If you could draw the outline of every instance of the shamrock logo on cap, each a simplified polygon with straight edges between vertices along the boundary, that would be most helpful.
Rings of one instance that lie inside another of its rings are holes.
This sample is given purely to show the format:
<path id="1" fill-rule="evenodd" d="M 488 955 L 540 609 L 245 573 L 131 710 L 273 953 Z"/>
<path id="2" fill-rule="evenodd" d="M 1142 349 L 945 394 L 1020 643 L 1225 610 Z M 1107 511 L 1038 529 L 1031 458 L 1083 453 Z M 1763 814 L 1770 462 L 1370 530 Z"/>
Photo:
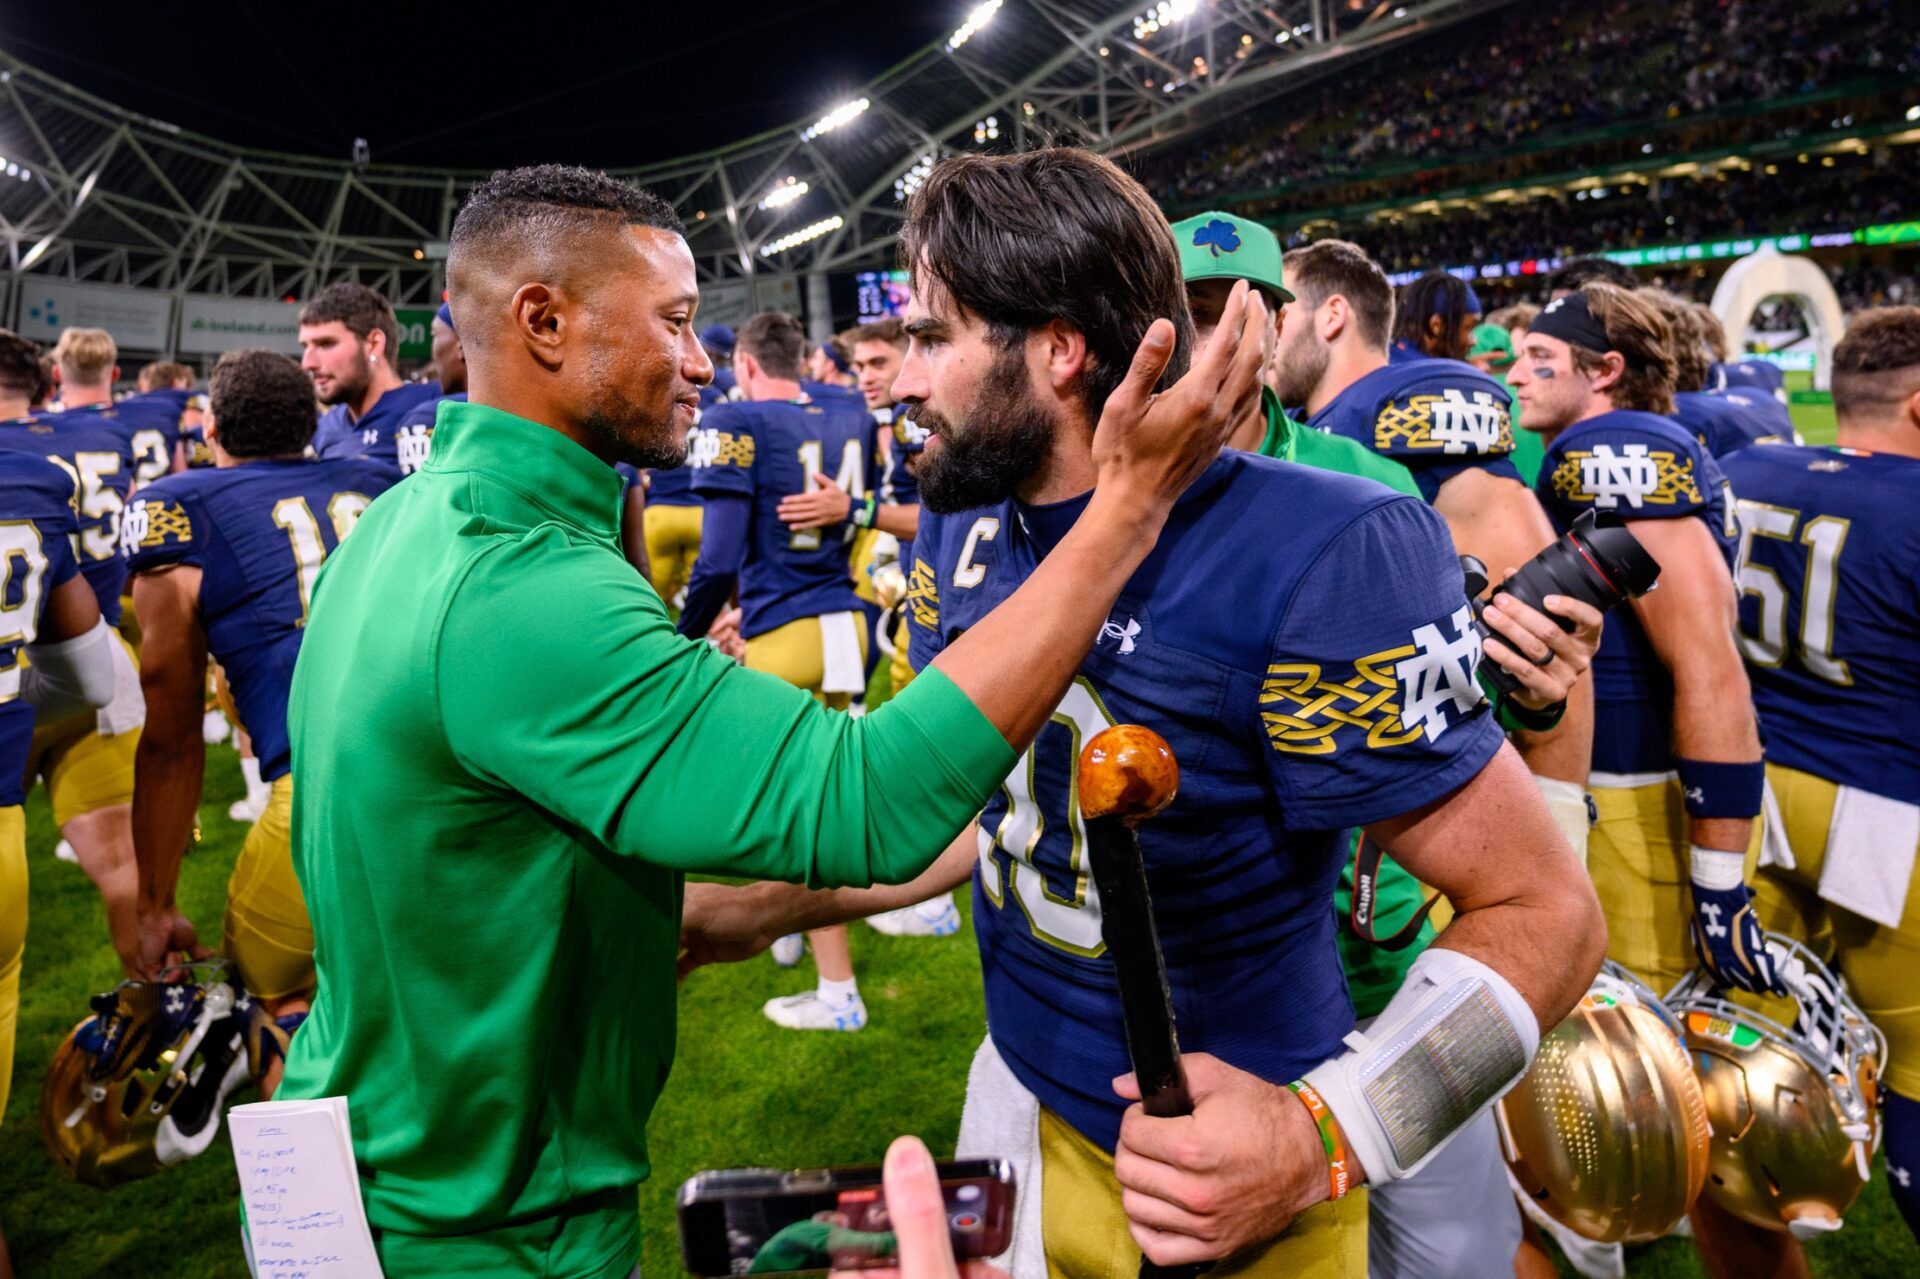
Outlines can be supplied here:
<path id="1" fill-rule="evenodd" d="M 1197 248 L 1208 248 L 1215 258 L 1224 253 L 1234 253 L 1240 246 L 1240 237 L 1233 223 L 1217 218 L 1204 224 L 1195 230 L 1192 244 Z"/>

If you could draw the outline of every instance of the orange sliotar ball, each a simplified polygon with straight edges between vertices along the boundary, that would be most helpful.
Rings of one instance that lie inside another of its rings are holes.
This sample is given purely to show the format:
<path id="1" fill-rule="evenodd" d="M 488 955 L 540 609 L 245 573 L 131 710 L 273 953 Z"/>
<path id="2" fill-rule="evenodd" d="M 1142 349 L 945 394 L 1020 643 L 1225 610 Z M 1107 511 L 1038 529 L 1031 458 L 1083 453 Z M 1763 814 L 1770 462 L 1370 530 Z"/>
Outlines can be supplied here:
<path id="1" fill-rule="evenodd" d="M 1179 782 L 1179 767 L 1167 742 L 1152 730 L 1136 725 L 1116 725 L 1095 735 L 1082 749 L 1079 759 L 1078 791 L 1082 814 L 1089 818 L 1113 815 L 1131 821 L 1144 820 L 1163 810 L 1176 796 Z"/>

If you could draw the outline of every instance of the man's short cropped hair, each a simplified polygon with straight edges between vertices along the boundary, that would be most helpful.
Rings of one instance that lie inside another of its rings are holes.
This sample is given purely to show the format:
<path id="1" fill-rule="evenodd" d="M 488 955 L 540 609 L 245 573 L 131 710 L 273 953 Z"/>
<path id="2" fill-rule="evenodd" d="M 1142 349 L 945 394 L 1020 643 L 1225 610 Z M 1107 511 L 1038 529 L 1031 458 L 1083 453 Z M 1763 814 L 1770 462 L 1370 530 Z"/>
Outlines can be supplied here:
<path id="1" fill-rule="evenodd" d="M 1344 240 L 1325 239 L 1288 251 L 1284 256 L 1285 277 L 1300 303 L 1312 311 L 1336 294 L 1345 298 L 1355 317 L 1358 333 L 1368 348 L 1385 349 L 1392 331 L 1395 312 L 1394 292 L 1382 269 L 1358 245 Z"/>
<path id="2" fill-rule="evenodd" d="M 1837 416 L 1870 418 L 1884 414 L 1920 391 L 1920 306 L 1897 306 L 1869 309 L 1855 315 L 1834 351 L 1831 390 Z"/>
<path id="3" fill-rule="evenodd" d="M 117 360 L 117 345 L 107 330 L 95 328 L 68 328 L 62 331 L 53 351 L 53 357 L 64 382 L 89 387 L 97 387 L 111 380 Z"/>
<path id="4" fill-rule="evenodd" d="M 801 377 L 803 360 L 808 350 L 807 336 L 798 319 L 784 312 L 762 312 L 747 319 L 736 331 L 735 362 L 743 354 L 752 356 L 767 375 L 774 378 L 796 380 Z"/>
<path id="5" fill-rule="evenodd" d="M 220 358 L 209 377 L 210 406 L 219 445 L 230 455 L 247 458 L 292 456 L 304 452 L 315 430 L 317 415 L 312 382 L 296 361 L 267 349 L 229 352 Z"/>
<path id="6" fill-rule="evenodd" d="M 600 171 L 578 166 L 547 164 L 497 171 L 471 190 L 454 223 L 450 240 L 450 258 L 500 244 L 547 240 L 607 226 L 650 226 L 684 236 L 684 226 L 670 204 L 653 193 Z"/>
<path id="7" fill-rule="evenodd" d="M 398 359 L 399 334 L 396 317 L 388 300 L 376 290 L 358 283 L 337 282 L 324 288 L 302 308 L 297 321 L 304 326 L 339 322 L 361 342 L 365 342 L 370 334 L 377 329 L 385 335 L 385 357 L 390 364 Z"/>
<path id="8" fill-rule="evenodd" d="M 41 354 L 37 344 L 9 330 L 0 329 L 0 395 L 25 401 L 30 405 L 40 402 L 46 391 Z"/>
<path id="9" fill-rule="evenodd" d="M 854 347 L 867 342 L 885 342 L 904 351 L 908 345 L 908 339 L 902 321 L 896 316 L 886 316 L 880 319 L 856 326 L 844 335 L 849 343 L 849 355 Z"/>

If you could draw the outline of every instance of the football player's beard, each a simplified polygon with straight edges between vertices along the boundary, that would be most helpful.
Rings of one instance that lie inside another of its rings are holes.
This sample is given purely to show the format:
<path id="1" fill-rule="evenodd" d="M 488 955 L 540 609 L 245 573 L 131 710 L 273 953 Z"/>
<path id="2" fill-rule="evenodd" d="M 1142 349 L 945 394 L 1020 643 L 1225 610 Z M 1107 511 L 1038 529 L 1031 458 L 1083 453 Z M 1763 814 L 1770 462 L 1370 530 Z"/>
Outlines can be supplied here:
<path id="1" fill-rule="evenodd" d="M 363 350 L 357 356 L 355 365 L 349 374 L 336 378 L 331 391 L 327 395 L 318 397 L 323 404 L 330 406 L 344 403 L 349 405 L 358 403 L 371 384 L 370 364 Z"/>
<path id="2" fill-rule="evenodd" d="M 958 425 L 921 408 L 913 413 L 914 422 L 938 434 L 939 444 L 922 453 L 914 471 L 922 503 L 935 514 L 949 514 L 1005 501 L 1045 464 L 1051 448 L 1054 424 L 1033 393 L 1021 347 L 995 355 L 963 424 Z"/>
<path id="3" fill-rule="evenodd" d="M 1276 394 L 1284 408 L 1300 408 L 1305 406 L 1326 372 L 1330 358 L 1328 348 L 1320 343 L 1311 330 L 1302 330 L 1293 341 L 1280 343 L 1276 348 L 1272 362 Z"/>

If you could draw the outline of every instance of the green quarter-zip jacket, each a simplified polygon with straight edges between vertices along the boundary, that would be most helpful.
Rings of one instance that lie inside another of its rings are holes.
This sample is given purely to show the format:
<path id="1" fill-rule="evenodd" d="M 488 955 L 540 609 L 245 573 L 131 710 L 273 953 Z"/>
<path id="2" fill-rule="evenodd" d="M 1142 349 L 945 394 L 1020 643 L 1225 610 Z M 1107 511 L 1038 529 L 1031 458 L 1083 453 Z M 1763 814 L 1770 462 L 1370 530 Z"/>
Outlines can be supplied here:
<path id="1" fill-rule="evenodd" d="M 280 1098 L 347 1097 L 367 1210 L 388 1279 L 417 1275 L 624 1277 L 638 1256 L 636 1186 L 648 1173 L 646 1121 L 672 1064 L 681 875 L 692 871 L 835 886 L 907 881 L 933 862 L 1012 768 L 1015 752 L 954 683 L 931 670 L 878 712 L 858 721 L 820 708 L 807 694 L 677 635 L 662 602 L 619 552 L 620 481 L 612 469 L 554 430 L 478 404 L 442 403 L 429 462 L 370 506 L 321 571 L 291 689 L 295 864 L 313 921 L 319 985 L 311 1016 L 294 1038 Z"/>

